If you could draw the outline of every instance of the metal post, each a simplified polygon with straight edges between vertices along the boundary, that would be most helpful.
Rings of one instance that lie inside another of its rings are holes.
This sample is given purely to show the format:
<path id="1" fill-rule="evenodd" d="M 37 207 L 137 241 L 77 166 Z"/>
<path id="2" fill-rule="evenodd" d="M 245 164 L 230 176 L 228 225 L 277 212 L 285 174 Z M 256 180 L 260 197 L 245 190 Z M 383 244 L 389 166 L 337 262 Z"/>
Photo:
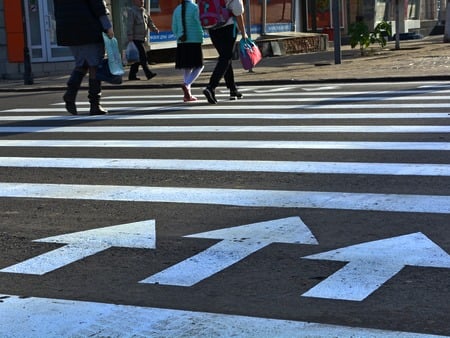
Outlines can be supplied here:
<path id="1" fill-rule="evenodd" d="M 311 24 L 312 32 L 316 33 L 317 31 L 317 11 L 316 0 L 311 0 L 310 5 L 311 3 Z"/>
<path id="2" fill-rule="evenodd" d="M 22 0 L 22 21 L 23 25 L 24 43 L 24 84 L 27 85 L 31 85 L 34 83 L 32 71 L 31 66 L 30 51 L 29 53 L 28 42 L 27 28 L 26 19 L 26 11 L 25 2 L 26 1 Z"/>
<path id="3" fill-rule="evenodd" d="M 267 11 L 267 0 L 263 0 L 262 7 L 262 22 L 261 31 L 261 35 L 266 35 Z"/>
<path id="4" fill-rule="evenodd" d="M 396 25 L 395 23 L 396 31 L 396 35 L 395 33 L 396 38 L 395 43 L 395 49 L 398 50 L 400 49 L 400 23 L 399 0 L 396 0 L 395 3 L 395 17 Z"/>
<path id="5" fill-rule="evenodd" d="M 251 39 L 251 21 L 250 4 L 250 0 L 247 0 L 245 4 L 246 23 L 245 27 L 246 25 L 247 32 L 246 32 L 249 38 Z"/>
<path id="6" fill-rule="evenodd" d="M 341 58 L 342 60 L 341 51 L 341 40 L 340 25 L 341 27 L 340 20 L 340 1 L 342 0 L 333 0 L 332 10 L 333 20 L 332 19 L 333 24 L 334 46 L 334 50 L 335 64 L 341 64 Z"/>

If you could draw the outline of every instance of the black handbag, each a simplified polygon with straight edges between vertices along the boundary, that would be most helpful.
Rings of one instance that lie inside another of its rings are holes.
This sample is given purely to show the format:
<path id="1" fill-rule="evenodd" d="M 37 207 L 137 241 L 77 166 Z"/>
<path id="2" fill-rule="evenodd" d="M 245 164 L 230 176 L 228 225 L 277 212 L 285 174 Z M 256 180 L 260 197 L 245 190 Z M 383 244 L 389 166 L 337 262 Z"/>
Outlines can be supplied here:
<path id="1" fill-rule="evenodd" d="M 110 70 L 108 61 L 107 57 L 101 61 L 97 68 L 96 75 L 96 79 L 100 81 L 104 81 L 113 84 L 121 84 L 122 82 L 122 76 L 120 75 L 113 75 Z"/>

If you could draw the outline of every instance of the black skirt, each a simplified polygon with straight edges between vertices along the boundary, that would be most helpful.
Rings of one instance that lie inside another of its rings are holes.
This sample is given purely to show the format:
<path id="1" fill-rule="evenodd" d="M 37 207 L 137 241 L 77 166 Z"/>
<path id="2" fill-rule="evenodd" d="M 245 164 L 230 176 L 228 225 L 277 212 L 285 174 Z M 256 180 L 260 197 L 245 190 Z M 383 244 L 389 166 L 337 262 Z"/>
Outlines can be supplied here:
<path id="1" fill-rule="evenodd" d="M 178 43 L 177 46 L 176 53 L 175 68 L 178 69 L 203 67 L 203 56 L 201 43 Z"/>

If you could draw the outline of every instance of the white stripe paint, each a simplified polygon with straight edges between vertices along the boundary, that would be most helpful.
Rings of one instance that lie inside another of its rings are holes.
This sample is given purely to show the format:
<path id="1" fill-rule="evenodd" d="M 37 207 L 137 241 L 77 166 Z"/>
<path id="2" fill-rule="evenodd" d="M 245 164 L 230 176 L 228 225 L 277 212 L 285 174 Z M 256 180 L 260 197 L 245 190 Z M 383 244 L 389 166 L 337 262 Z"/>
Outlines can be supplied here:
<path id="1" fill-rule="evenodd" d="M 428 119 L 433 118 L 446 119 L 450 118 L 450 113 L 445 112 L 403 113 L 394 112 L 382 113 L 302 113 L 298 114 L 294 113 L 290 114 L 272 113 L 236 113 L 196 114 L 134 114 L 112 115 L 114 114 L 93 116 L 81 115 L 77 116 L 67 115 L 66 109 L 54 108 L 47 108 L 25 109 L 21 108 L 3 111 L 7 112 L 34 113 L 41 113 L 58 112 L 64 114 L 59 116 L 51 115 L 6 116 L 4 115 L 0 116 L 0 121 L 33 121 L 42 120 L 52 121 L 67 120 L 72 121 L 113 120 L 157 120 L 210 119 L 258 119 L 279 120 L 288 119 L 293 120 L 316 119 L 415 119 Z M 123 108 L 109 109 L 110 112 L 125 110 L 136 110 L 136 108 L 130 107 L 121 107 Z M 152 108 L 145 108 L 144 110 L 152 110 Z M 279 109 L 283 109 L 283 106 L 279 106 Z M 88 108 L 83 110 L 87 112 Z M 224 111 L 227 108 L 223 107 Z"/>
<path id="2" fill-rule="evenodd" d="M 374 126 L 362 125 L 311 125 L 307 126 L 303 125 L 265 126 L 250 126 L 245 126 L 67 126 L 63 127 L 47 126 L 28 127 L 24 126 L 18 127 L 0 127 L 0 133 L 90 133 L 193 133 L 212 133 L 216 132 L 233 133 L 239 132 L 252 133 L 450 133 L 450 126 L 414 125 L 378 125 Z"/>
<path id="3" fill-rule="evenodd" d="M 186 104 L 182 102 L 174 101 L 167 101 L 161 100 L 147 101 L 143 100 L 135 101 L 109 101 L 107 106 L 128 104 L 145 105 L 145 107 L 141 107 L 142 110 L 159 110 L 164 111 L 177 109 L 182 110 L 241 110 L 264 109 L 271 109 L 275 110 L 282 109 L 405 109 L 409 109 L 450 108 L 450 103 L 382 103 L 376 102 L 364 104 L 338 104 L 314 102 L 310 104 L 300 104 L 296 105 L 282 104 L 284 105 L 276 104 L 248 105 L 248 103 L 255 103 L 266 102 L 261 100 L 245 100 L 245 104 L 240 103 L 236 104 L 236 101 L 219 101 L 220 105 L 205 104 L 207 99 L 197 101 L 197 103 L 192 103 Z M 151 104 L 176 104 L 173 106 L 152 107 Z M 286 100 L 278 100 L 274 102 L 286 102 Z M 337 101 L 328 99 L 322 102 Z M 80 111 L 88 111 L 88 108 L 85 109 Z M 14 110 L 5 110 L 9 112 Z"/>
<path id="4" fill-rule="evenodd" d="M 377 99 L 385 97 L 392 97 L 392 95 L 399 95 L 397 97 L 410 99 L 412 94 L 417 99 L 417 95 L 434 93 L 435 94 L 444 94 L 437 96 L 431 96 L 440 99 L 449 99 L 445 94 L 450 93 L 450 90 L 404 90 L 382 91 L 323 91 L 309 91 L 305 92 L 293 91 L 289 92 L 282 88 L 282 90 L 275 90 L 264 89 L 256 91 L 246 90 L 248 88 L 240 89 L 246 100 L 249 97 L 259 97 L 271 99 L 270 97 L 285 97 L 296 96 L 301 97 L 308 96 L 306 97 L 319 96 L 336 97 L 344 96 L 349 97 L 353 95 L 358 98 L 363 97 L 367 98 L 372 97 Z M 178 95 L 111 95 L 102 97 L 102 100 L 121 100 L 138 99 L 142 100 L 165 99 L 170 98 L 175 99 L 179 99 L 181 95 L 177 94 Z M 216 91 L 216 97 L 229 97 L 229 92 L 225 91 Z M 292 90 L 292 88 L 287 88 L 287 90 Z M 193 92 L 197 91 L 194 87 Z M 318 90 L 315 87 L 314 90 Z"/>
<path id="5" fill-rule="evenodd" d="M 211 337 L 240 337 L 244 338 L 257 337 L 263 338 L 276 337 L 340 337 L 344 338 L 359 337 L 384 338 L 390 337 L 409 338 L 435 338 L 440 337 L 435 335 L 404 332 L 297 321 L 192 311 L 100 303 L 81 301 L 4 295 L 0 295 L 0 307 L 2 314 L 0 318 L 0 336 L 5 338 L 20 337 L 36 338 L 87 337 L 194 337 L 202 338 Z"/>
<path id="6" fill-rule="evenodd" d="M 315 208 L 353 210 L 362 210 L 431 213 L 450 214 L 450 196 L 436 195 L 379 194 L 371 193 L 328 192 L 306 191 L 300 191 L 229 189 L 172 187 L 130 186 L 96 185 L 18 183 L 0 183 L 0 197 L 23 198 L 39 198 L 62 199 L 91 200 L 179 203 L 226 205 L 249 207 L 302 208 Z"/>
<path id="7" fill-rule="evenodd" d="M 373 101 L 369 104 L 378 104 L 379 101 L 387 102 L 398 101 L 407 101 L 411 100 L 411 96 L 398 96 L 394 97 L 390 96 L 366 96 L 328 97 L 311 97 L 303 98 L 281 97 L 277 95 L 277 97 L 261 98 L 263 97 L 253 98 L 253 94 L 248 94 L 245 98 L 245 104 L 252 103 L 273 103 L 277 102 L 284 103 L 290 102 L 291 103 L 311 103 L 311 104 L 327 102 L 350 102 Z M 170 99 L 171 100 L 151 98 L 145 99 L 141 97 L 137 100 L 132 100 L 129 98 L 115 101 L 113 100 L 108 100 L 107 105 L 121 105 L 125 104 L 128 105 L 159 104 L 181 104 L 181 94 L 178 100 Z M 415 97 L 416 101 L 419 97 L 421 101 L 437 101 L 441 100 L 448 101 L 448 96 L 441 95 L 443 96 L 425 96 Z M 76 106 L 85 106 L 89 105 L 89 101 L 79 101 Z M 64 105 L 64 103 L 56 103 L 56 105 Z M 220 96 L 216 97 L 220 100 Z M 411 103 L 405 104 L 409 106 Z M 428 102 L 426 105 L 430 105 Z"/>
<path id="8" fill-rule="evenodd" d="M 97 147 L 102 148 L 182 148 L 186 149 L 203 148 L 251 149 L 330 149 L 353 150 L 409 150 L 446 151 L 450 150 L 450 143 L 446 142 L 383 142 L 349 141 L 266 141 L 262 140 L 258 141 L 222 140 L 146 140 L 0 140 L 0 147 L 86 147 L 93 148 Z"/>
<path id="9" fill-rule="evenodd" d="M 0 157 L 0 167 L 19 167 L 52 168 L 107 169 L 132 169 L 155 170 L 189 170 L 255 172 L 311 173 L 334 174 L 358 174 L 379 175 L 450 176 L 450 164 L 391 163 L 334 162 L 268 161 L 224 160 L 194 160 L 172 159 L 144 159 L 122 158 L 62 158 L 28 157 Z"/>
<path id="10" fill-rule="evenodd" d="M 187 111 L 191 110 L 200 111 L 213 111 L 224 110 L 228 111 L 235 110 L 252 110 L 257 109 L 276 110 L 289 110 L 300 109 L 304 110 L 327 109 L 344 109 L 348 110 L 361 109 L 369 110 L 380 109 L 428 109 L 433 108 L 446 109 L 450 108 L 450 103 L 395 103 L 389 104 L 385 103 L 355 104 L 302 104 L 304 105 L 280 104 L 236 104 L 235 101 L 220 101 L 217 105 L 203 104 L 207 102 L 199 101 L 195 104 L 186 104 L 180 103 L 179 105 L 167 106 L 151 106 L 152 101 L 145 101 L 143 106 L 119 106 L 112 109 L 107 109 L 111 112 L 124 111 L 156 111 L 160 112 L 169 111 Z M 66 112 L 62 106 L 61 108 L 19 108 L 4 110 L 1 112 Z M 128 103 L 121 101 L 116 103 L 112 101 L 107 104 L 112 105 L 118 104 L 123 105 Z M 88 112 L 89 108 L 80 107 L 79 112 Z M 177 103 L 173 101 L 169 103 Z"/>

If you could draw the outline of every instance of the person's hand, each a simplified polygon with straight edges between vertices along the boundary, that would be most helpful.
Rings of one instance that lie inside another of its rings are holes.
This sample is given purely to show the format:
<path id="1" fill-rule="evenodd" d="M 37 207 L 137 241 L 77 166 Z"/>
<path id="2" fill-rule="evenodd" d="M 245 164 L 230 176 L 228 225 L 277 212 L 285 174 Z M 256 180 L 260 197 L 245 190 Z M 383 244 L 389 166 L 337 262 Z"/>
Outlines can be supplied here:
<path id="1" fill-rule="evenodd" d="M 247 32 L 244 32 L 240 35 L 242 35 L 242 39 L 244 39 L 244 40 L 248 38 L 247 34 L 245 33 Z"/>
<path id="2" fill-rule="evenodd" d="M 109 38 L 112 39 L 114 36 L 114 32 L 112 27 L 108 29 L 106 33 Z"/>
<path id="3" fill-rule="evenodd" d="M 159 34 L 159 29 L 157 27 L 155 30 L 156 34 Z"/>

